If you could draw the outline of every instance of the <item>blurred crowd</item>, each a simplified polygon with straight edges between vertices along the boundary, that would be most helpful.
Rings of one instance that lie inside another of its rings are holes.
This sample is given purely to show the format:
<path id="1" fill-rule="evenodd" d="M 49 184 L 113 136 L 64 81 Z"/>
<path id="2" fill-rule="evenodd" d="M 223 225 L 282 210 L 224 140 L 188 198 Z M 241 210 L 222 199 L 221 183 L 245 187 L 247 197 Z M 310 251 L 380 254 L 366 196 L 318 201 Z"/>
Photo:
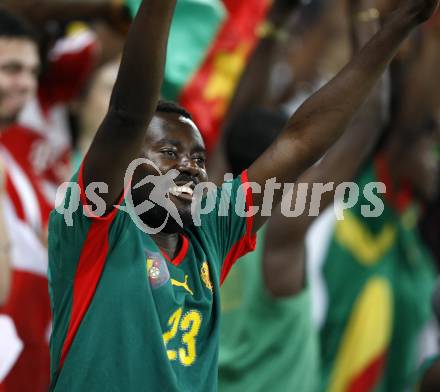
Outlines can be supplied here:
<path id="1" fill-rule="evenodd" d="M 293 214 L 289 219 L 278 211 L 259 233 L 257 250 L 238 262 L 223 286 L 219 378 L 219 391 L 334 391 L 440 391 L 440 367 L 439 344 L 440 290 L 435 291 L 440 258 L 440 14 L 411 35 L 346 132 L 328 153 L 298 179 L 298 183 L 324 186 L 319 210 L 314 214 Z M 0 11 L 0 392 L 47 391 L 49 387 L 51 315 L 47 281 L 47 223 L 60 186 L 76 172 L 105 114 L 116 77 L 124 40 L 139 1 L 1 0 Z M 346 64 L 350 57 L 372 37 L 400 0 L 179 0 L 170 38 L 162 98 L 178 102 L 191 112 L 204 137 L 209 151 L 208 170 L 211 179 L 221 185 L 225 173 L 241 174 L 270 145 L 286 124 L 290 114 Z M 354 181 L 364 190 L 372 182 L 382 182 L 387 190 L 374 196 L 383 200 L 384 210 L 375 217 L 366 218 L 360 209 L 366 196 L 361 190 L 360 202 L 344 211 L 344 220 L 336 220 L 333 205 L 342 202 L 325 184 L 339 184 Z"/>

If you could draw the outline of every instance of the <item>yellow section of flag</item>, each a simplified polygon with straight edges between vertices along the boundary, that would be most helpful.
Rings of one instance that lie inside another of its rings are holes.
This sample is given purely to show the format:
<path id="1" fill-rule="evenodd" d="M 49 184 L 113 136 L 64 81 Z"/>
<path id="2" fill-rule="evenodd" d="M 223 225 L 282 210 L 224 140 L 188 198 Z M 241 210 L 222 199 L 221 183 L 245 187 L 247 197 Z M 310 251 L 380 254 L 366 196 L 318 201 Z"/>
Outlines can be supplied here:
<path id="1" fill-rule="evenodd" d="M 345 211 L 343 221 L 337 223 L 335 229 L 335 237 L 338 242 L 352 253 L 359 262 L 365 265 L 370 266 L 381 260 L 388 250 L 392 247 L 396 240 L 396 228 L 389 224 L 385 225 L 377 235 L 372 234 L 362 223 L 358 218 L 349 211 Z"/>
<path id="2" fill-rule="evenodd" d="M 328 388 L 328 392 L 341 392 L 346 391 L 352 381 L 366 369 L 386 351 L 389 345 L 392 326 L 393 301 L 391 288 L 387 280 L 376 277 L 369 280 L 360 295 L 355 304 L 338 352 Z"/>

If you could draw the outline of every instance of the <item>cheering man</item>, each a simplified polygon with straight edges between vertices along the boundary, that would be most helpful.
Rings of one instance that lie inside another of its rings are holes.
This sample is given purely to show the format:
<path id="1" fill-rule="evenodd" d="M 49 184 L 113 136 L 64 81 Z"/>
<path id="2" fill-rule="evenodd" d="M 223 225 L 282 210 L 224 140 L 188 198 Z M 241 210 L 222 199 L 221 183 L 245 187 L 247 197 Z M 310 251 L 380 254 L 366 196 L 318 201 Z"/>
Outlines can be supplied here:
<path id="1" fill-rule="evenodd" d="M 263 214 L 238 214 L 245 209 L 254 213 L 262 207 L 263 193 L 252 192 L 275 176 L 278 182 L 293 182 L 337 140 L 392 58 L 400 44 L 413 28 L 428 19 L 435 10 L 439 0 L 404 0 L 362 51 L 327 85 L 305 102 L 292 117 L 276 141 L 249 169 L 216 192 L 215 208 L 194 223 L 192 207 L 198 184 L 207 180 L 204 146 L 200 133 L 185 111 L 175 105 L 157 102 L 164 69 L 167 38 L 176 0 L 143 0 L 128 37 L 121 66 L 107 114 L 75 179 L 79 187 L 70 187 L 63 205 L 51 217 L 49 239 L 49 274 L 54 322 L 51 344 L 52 391 L 142 390 L 165 391 L 215 391 L 217 387 L 217 371 L 219 304 L 219 287 L 236 259 L 255 246 L 254 235 L 266 220 Z M 128 166 L 135 169 L 131 181 L 125 179 Z M 83 207 L 72 211 L 79 197 Z M 162 228 L 154 235 L 147 228 Z M 282 195 L 276 192 L 274 202 L 279 202 Z M 213 191 L 206 195 L 206 204 L 210 199 Z M 164 188 L 167 179 L 170 187 Z"/>

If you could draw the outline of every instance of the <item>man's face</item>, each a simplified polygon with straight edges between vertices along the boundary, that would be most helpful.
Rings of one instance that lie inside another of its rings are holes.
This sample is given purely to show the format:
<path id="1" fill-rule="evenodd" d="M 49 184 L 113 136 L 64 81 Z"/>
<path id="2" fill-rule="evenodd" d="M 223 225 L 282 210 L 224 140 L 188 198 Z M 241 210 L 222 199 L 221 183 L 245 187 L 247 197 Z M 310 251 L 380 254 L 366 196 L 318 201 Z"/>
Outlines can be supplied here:
<path id="1" fill-rule="evenodd" d="M 37 86 L 37 77 L 40 64 L 39 55 L 37 46 L 33 41 L 26 39 L 4 38 L 0 37 L 0 124 L 6 125 L 15 121 L 19 113 L 31 96 L 35 93 Z"/>
<path id="2" fill-rule="evenodd" d="M 179 171 L 179 176 L 174 181 L 178 188 L 168 190 L 170 199 L 176 207 L 185 227 L 192 224 L 191 207 L 193 196 L 192 192 L 197 184 L 208 180 L 205 164 L 206 155 L 204 142 L 198 129 L 192 121 L 176 113 L 156 113 L 149 127 L 144 148 L 141 156 L 151 161 L 158 167 L 163 175 L 173 169 Z M 160 227 L 167 212 L 160 208 L 154 208 L 153 213 L 141 218 L 153 227 Z M 147 175 L 159 175 L 154 168 L 144 166 L 135 172 L 133 185 L 137 183 Z M 151 189 L 147 186 L 132 191 L 133 199 L 137 205 L 145 200 Z M 179 230 L 174 221 L 164 229 L 170 232 Z"/>

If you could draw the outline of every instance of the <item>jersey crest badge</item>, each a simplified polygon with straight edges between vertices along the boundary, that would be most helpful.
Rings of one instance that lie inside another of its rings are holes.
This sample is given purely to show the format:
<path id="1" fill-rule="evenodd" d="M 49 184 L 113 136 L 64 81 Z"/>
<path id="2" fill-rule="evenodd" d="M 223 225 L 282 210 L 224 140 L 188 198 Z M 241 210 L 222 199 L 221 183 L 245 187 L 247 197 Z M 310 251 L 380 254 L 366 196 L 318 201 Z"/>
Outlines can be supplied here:
<path id="1" fill-rule="evenodd" d="M 209 266 L 207 261 L 205 261 L 202 265 L 201 269 L 201 273 L 200 273 L 202 281 L 203 281 L 205 285 L 211 292 L 213 291 L 213 287 L 211 279 L 210 274 Z"/>
<path id="2" fill-rule="evenodd" d="M 147 254 L 146 265 L 147 274 L 152 288 L 155 289 L 159 288 L 163 285 L 170 280 L 170 275 L 165 260 L 158 254 L 151 253 L 153 254 Z"/>

